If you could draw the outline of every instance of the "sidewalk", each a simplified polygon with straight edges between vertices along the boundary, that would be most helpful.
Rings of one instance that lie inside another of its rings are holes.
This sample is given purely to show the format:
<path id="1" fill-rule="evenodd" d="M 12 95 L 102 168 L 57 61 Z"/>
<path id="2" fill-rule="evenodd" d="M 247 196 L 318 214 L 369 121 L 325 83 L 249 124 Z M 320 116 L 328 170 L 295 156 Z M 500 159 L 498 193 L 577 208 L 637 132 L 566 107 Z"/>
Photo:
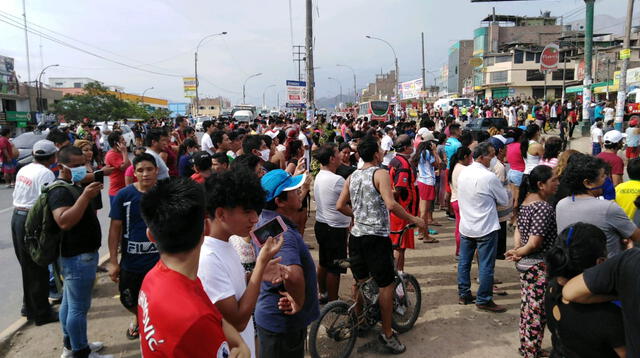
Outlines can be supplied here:
<path id="1" fill-rule="evenodd" d="M 407 345 L 407 351 L 402 357 L 488 357 L 495 358 L 517 357 L 517 349 L 519 344 L 518 327 L 520 299 L 520 287 L 518 273 L 511 262 L 500 261 L 496 263 L 496 279 L 504 282 L 500 287 L 508 292 L 508 296 L 495 296 L 496 303 L 507 306 L 508 312 L 501 314 L 494 314 L 478 311 L 473 305 L 461 306 L 457 304 L 456 262 L 453 256 L 455 245 L 453 234 L 453 222 L 445 219 L 443 212 L 437 211 L 434 217 L 445 226 L 434 228 L 441 233 L 436 236 L 441 242 L 434 244 L 415 243 L 416 250 L 407 250 L 405 271 L 416 276 L 422 288 L 423 300 L 420 318 L 412 330 L 400 336 L 401 341 Z M 88 318 L 89 341 L 105 341 L 105 348 L 101 353 L 114 355 L 119 358 L 140 357 L 139 341 L 130 341 L 124 336 L 132 315 L 120 305 L 117 287 L 108 277 L 106 273 L 98 273 L 92 305 Z M 9 358 L 37 358 L 59 357 L 62 349 L 62 339 L 59 324 L 53 324 L 37 327 L 30 323 L 19 329 L 7 343 L 5 350 L 0 350 L 0 355 Z M 352 357 L 387 357 L 377 350 L 375 333 L 358 339 Z M 304 239 L 313 248 L 311 252 L 317 263 L 318 250 L 313 231 L 315 212 L 311 211 Z M 350 273 L 342 277 L 340 297 L 349 298 L 353 281 Z M 589 137 L 578 137 L 572 141 L 570 147 L 585 152 L 590 151 Z M 550 347 L 550 336 L 546 331 L 544 347 Z M 477 266 L 473 265 L 472 277 L 477 277 Z M 477 290 L 477 285 L 474 281 L 472 290 Z"/>

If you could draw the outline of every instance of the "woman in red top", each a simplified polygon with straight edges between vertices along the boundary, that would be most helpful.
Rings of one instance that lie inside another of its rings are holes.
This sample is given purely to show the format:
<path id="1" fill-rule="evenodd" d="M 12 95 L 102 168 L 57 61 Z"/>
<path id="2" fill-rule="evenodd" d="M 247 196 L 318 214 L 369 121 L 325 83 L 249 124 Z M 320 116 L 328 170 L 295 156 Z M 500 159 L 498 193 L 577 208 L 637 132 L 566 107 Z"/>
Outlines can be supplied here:
<path id="1" fill-rule="evenodd" d="M 525 163 L 521 153 L 520 140 L 524 133 L 520 128 L 514 128 L 512 136 L 515 140 L 513 143 L 507 145 L 506 161 L 508 162 L 510 169 L 507 175 L 514 200 L 514 208 L 515 206 L 515 199 L 518 198 L 519 190 L 520 185 L 521 185 L 525 169 Z"/>

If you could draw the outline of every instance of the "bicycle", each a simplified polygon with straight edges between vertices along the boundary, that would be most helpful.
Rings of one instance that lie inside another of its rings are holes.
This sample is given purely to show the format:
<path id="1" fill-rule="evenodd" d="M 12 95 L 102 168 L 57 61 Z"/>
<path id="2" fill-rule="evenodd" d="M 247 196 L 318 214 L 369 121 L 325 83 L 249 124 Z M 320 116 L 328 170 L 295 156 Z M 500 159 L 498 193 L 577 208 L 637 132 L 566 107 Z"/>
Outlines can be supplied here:
<path id="1" fill-rule="evenodd" d="M 309 335 L 309 351 L 312 358 L 344 358 L 349 357 L 353 350 L 360 331 L 369 329 L 381 321 L 380 310 L 378 305 L 379 289 L 374 279 L 370 277 L 364 281 L 356 283 L 357 293 L 362 296 L 362 306 L 359 314 L 356 309 L 357 302 L 349 302 L 342 300 L 333 301 L 324 306 L 318 319 L 311 324 Z M 413 327 L 420 313 L 421 305 L 421 291 L 418 281 L 413 275 L 405 273 L 401 275 L 397 272 L 394 260 L 394 283 L 395 287 L 393 297 L 392 325 L 393 329 L 400 333 L 405 333 Z M 400 247 L 404 235 L 407 230 L 415 228 L 415 224 L 406 225 L 401 231 L 390 232 L 399 235 L 398 243 L 393 245 L 394 249 Z M 343 268 L 348 268 L 360 259 L 358 256 L 334 261 Z"/>

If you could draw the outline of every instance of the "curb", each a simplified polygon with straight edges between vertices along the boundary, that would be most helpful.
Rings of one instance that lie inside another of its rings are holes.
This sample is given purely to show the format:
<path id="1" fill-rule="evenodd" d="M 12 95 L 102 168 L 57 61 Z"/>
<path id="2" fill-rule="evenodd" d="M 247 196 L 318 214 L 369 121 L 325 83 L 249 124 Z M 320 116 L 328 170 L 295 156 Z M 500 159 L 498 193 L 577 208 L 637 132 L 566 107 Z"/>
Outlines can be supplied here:
<path id="1" fill-rule="evenodd" d="M 26 326 L 27 326 L 29 322 L 25 317 L 21 317 L 18 319 L 8 327 L 1 332 L 0 333 L 0 356 L 2 356 L 8 352 L 11 346 L 11 342 L 13 337 Z M 99 258 L 99 266 L 103 265 L 107 262 L 109 258 L 109 254 L 108 253 Z"/>

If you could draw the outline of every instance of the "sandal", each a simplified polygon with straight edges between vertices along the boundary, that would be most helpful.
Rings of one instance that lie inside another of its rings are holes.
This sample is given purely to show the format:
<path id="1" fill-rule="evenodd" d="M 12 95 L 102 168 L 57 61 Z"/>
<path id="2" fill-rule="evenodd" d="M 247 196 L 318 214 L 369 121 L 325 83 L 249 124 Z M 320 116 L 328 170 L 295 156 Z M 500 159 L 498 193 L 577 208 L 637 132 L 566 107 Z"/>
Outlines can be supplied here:
<path id="1" fill-rule="evenodd" d="M 433 222 L 429 222 L 428 225 L 429 226 L 442 226 L 442 224 L 436 221 L 431 221 Z"/>
<path id="2" fill-rule="evenodd" d="M 132 322 L 127 330 L 126 335 L 126 337 L 130 340 L 134 340 L 139 339 L 139 328 L 137 324 L 134 325 Z"/>
<path id="3" fill-rule="evenodd" d="M 439 241 L 439 240 L 434 238 L 428 237 L 422 240 L 423 243 L 438 243 Z"/>
<path id="4" fill-rule="evenodd" d="M 430 235 L 437 235 L 438 233 L 439 232 L 433 229 L 428 229 L 429 236 Z"/>

